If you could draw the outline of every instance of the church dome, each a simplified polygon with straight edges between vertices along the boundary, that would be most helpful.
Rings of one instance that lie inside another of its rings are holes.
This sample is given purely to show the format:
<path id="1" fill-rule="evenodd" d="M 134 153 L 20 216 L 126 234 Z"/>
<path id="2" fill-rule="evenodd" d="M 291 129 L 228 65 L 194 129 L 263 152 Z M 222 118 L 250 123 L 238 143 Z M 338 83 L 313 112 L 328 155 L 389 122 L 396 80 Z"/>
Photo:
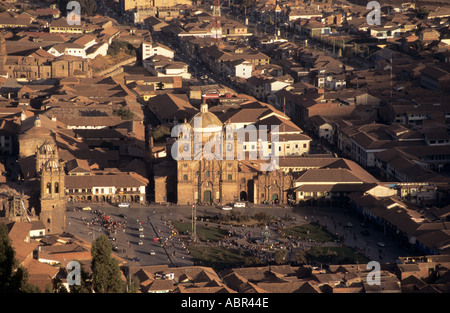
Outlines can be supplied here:
<path id="1" fill-rule="evenodd" d="M 208 111 L 208 106 L 206 103 L 202 103 L 200 108 L 200 112 L 195 115 L 189 122 L 190 126 L 196 131 L 203 132 L 201 131 L 210 132 L 215 132 L 222 131 L 222 123 L 216 115 Z"/>

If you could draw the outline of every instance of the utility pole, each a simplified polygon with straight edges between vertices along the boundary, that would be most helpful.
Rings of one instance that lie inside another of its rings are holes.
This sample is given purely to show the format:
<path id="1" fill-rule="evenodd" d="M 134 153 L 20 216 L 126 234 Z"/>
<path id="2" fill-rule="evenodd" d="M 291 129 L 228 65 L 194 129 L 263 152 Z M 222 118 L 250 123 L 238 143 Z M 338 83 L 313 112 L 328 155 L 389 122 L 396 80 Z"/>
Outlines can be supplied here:
<path id="1" fill-rule="evenodd" d="M 192 232 L 193 240 L 196 241 L 196 236 L 197 238 L 196 231 L 196 206 L 194 203 L 192 206 Z"/>

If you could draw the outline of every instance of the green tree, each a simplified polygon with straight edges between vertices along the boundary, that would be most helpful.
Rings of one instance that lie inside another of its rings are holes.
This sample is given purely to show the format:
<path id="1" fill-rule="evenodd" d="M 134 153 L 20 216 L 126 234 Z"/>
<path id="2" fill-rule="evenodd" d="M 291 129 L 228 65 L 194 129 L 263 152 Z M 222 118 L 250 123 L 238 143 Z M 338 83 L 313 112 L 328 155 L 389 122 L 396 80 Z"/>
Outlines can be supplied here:
<path id="1" fill-rule="evenodd" d="M 136 293 L 139 291 L 140 285 L 139 279 L 135 276 L 132 276 L 127 282 L 127 293 Z"/>
<path id="2" fill-rule="evenodd" d="M 293 261 L 297 264 L 305 264 L 307 262 L 306 253 L 304 250 L 298 250 L 295 254 L 293 258 Z"/>
<path id="3" fill-rule="evenodd" d="M 111 244 L 106 236 L 102 235 L 92 243 L 91 254 L 92 256 L 91 267 L 93 274 L 93 288 L 96 293 L 120 293 L 124 291 L 124 285 L 121 279 L 121 274 L 118 262 L 115 258 L 112 257 L 112 249 Z"/>
<path id="4" fill-rule="evenodd" d="M 81 265 L 81 278 L 80 280 L 81 284 L 79 285 L 75 285 L 75 284 L 70 286 L 70 292 L 73 293 L 92 293 L 92 288 L 93 290 L 92 283 L 92 278 L 88 272 L 84 269 L 83 265 Z"/>
<path id="5" fill-rule="evenodd" d="M 277 264 L 282 264 L 286 262 L 287 252 L 286 250 L 277 250 L 274 254 L 274 259 Z"/>
<path id="6" fill-rule="evenodd" d="M 428 15 L 430 13 L 428 9 L 425 7 L 420 7 L 417 11 L 417 17 L 421 19 L 425 19 Z"/>
<path id="7" fill-rule="evenodd" d="M 121 108 L 117 109 L 114 109 L 112 113 L 113 113 L 113 115 L 119 116 L 124 120 L 129 120 L 133 119 L 134 115 L 134 113 L 128 108 Z"/>
<path id="8" fill-rule="evenodd" d="M 170 128 L 166 127 L 168 126 L 158 125 L 154 131 L 153 132 L 153 137 L 155 141 L 159 141 L 165 138 L 166 137 L 170 137 L 171 133 Z"/>

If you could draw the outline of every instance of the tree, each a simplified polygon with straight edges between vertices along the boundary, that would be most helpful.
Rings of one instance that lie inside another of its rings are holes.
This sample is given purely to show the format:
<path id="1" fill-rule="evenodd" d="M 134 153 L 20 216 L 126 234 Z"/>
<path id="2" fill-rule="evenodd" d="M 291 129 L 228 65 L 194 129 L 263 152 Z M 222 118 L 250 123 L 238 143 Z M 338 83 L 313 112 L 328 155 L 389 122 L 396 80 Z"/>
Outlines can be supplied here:
<path id="1" fill-rule="evenodd" d="M 166 127 L 168 126 L 158 125 L 154 131 L 153 132 L 153 137 L 155 141 L 160 141 L 164 139 L 166 138 L 164 137 L 170 137 L 171 133 L 170 128 Z"/>
<path id="2" fill-rule="evenodd" d="M 113 115 L 119 116 L 124 120 L 129 120 L 133 119 L 134 115 L 132 111 L 128 108 L 121 108 L 117 109 L 114 109 L 112 113 L 113 113 Z"/>
<path id="3" fill-rule="evenodd" d="M 84 269 L 83 265 L 81 265 L 81 278 L 80 280 L 81 284 L 79 285 L 75 285 L 75 284 L 70 286 L 70 292 L 73 293 L 92 293 L 92 289 L 93 289 L 92 285 L 92 281 L 90 276 L 88 272 Z"/>
<path id="4" fill-rule="evenodd" d="M 421 19 L 426 19 L 429 13 L 430 13 L 428 9 L 425 7 L 420 7 L 417 12 L 417 17 Z"/>
<path id="5" fill-rule="evenodd" d="M 92 243 L 91 254 L 92 256 L 91 267 L 93 274 L 93 287 L 95 292 L 100 293 L 120 293 L 124 291 L 124 284 L 121 279 L 121 273 L 117 260 L 111 256 L 112 252 L 111 244 L 106 236 L 102 235 Z"/>
<path id="6" fill-rule="evenodd" d="M 298 250 L 295 254 L 293 258 L 293 261 L 297 264 L 305 264 L 307 262 L 306 253 L 304 250 Z"/>
<path id="7" fill-rule="evenodd" d="M 132 276 L 127 283 L 127 292 L 130 293 L 136 293 L 139 291 L 140 285 L 139 279 L 135 276 Z"/>
<path id="8" fill-rule="evenodd" d="M 284 264 L 286 262 L 287 252 L 286 250 L 277 250 L 274 254 L 274 259 L 277 264 Z"/>

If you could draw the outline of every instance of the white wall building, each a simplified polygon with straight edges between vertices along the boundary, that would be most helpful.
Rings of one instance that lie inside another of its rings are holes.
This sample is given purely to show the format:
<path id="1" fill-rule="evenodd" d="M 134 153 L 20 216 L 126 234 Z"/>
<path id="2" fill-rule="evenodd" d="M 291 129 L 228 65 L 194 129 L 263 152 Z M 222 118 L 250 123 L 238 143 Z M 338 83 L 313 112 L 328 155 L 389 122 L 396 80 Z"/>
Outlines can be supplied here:
<path id="1" fill-rule="evenodd" d="M 158 55 L 166 57 L 172 59 L 174 58 L 174 51 L 172 50 L 168 47 L 158 43 L 152 42 L 154 43 L 149 43 L 143 42 L 142 45 L 142 59 L 145 60 L 150 58 L 156 55 Z"/>

